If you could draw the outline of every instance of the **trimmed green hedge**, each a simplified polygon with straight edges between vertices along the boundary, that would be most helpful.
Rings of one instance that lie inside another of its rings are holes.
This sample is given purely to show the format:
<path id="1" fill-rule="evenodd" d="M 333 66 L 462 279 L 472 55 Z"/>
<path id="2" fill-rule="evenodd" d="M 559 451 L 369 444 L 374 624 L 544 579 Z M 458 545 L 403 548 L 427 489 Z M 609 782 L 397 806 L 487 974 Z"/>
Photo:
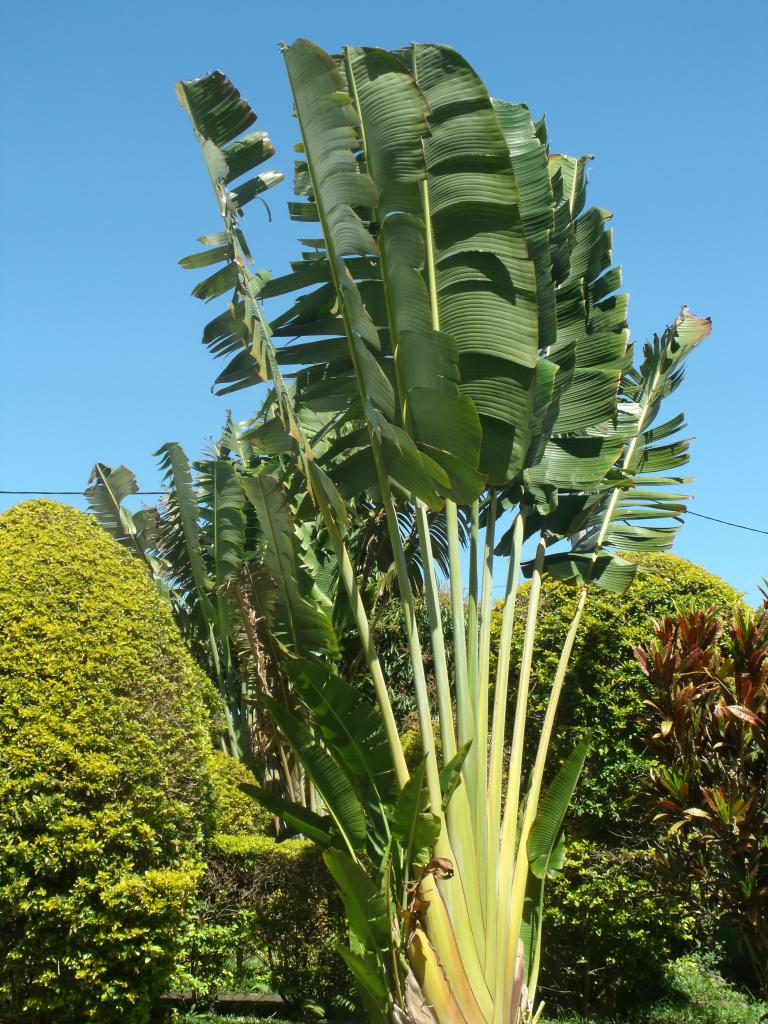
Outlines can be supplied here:
<path id="1" fill-rule="evenodd" d="M 213 802 L 207 768 L 210 743 L 211 686 L 186 653 L 168 607 L 158 596 L 144 568 L 83 513 L 50 501 L 24 502 L 0 516 L 0 930 L 4 950 L 0 962 L 0 1021 L 71 1024 L 120 1020 L 129 1024 L 147 1021 L 152 1002 L 165 985 L 203 866 L 199 850 L 204 829 L 213 827 Z"/>
<path id="2" fill-rule="evenodd" d="M 274 820 L 272 815 L 256 801 L 244 793 L 239 787 L 244 783 L 253 785 L 257 781 L 247 767 L 219 749 L 210 751 L 208 767 L 214 789 L 215 811 L 215 822 L 214 833 L 226 835 L 248 835 L 253 834 L 266 835 L 274 833 Z"/>

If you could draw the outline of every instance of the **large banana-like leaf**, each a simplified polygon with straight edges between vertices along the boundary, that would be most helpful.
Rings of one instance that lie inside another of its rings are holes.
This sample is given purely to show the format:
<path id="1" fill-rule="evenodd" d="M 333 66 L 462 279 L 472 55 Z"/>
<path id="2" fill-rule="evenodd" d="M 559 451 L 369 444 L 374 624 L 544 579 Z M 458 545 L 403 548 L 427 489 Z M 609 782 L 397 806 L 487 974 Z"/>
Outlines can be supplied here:
<path id="1" fill-rule="evenodd" d="M 360 172 L 354 153 L 359 143 L 356 127 L 358 119 L 344 82 L 333 59 L 308 40 L 298 40 L 284 52 L 299 124 L 312 198 L 304 206 L 321 225 L 333 284 L 339 305 L 340 325 L 348 340 L 349 350 L 362 398 L 392 421 L 395 414 L 395 396 L 389 380 L 374 355 L 382 347 L 375 324 L 366 310 L 358 287 L 344 261 L 345 257 L 378 256 L 378 245 L 356 212 L 355 207 L 371 209 L 377 201 L 376 187 L 369 175 Z"/>
<path id="2" fill-rule="evenodd" d="M 594 501 L 571 553 L 547 556 L 547 569 L 560 578 L 572 577 L 614 590 L 627 589 L 637 570 L 636 565 L 620 558 L 611 551 L 651 551 L 669 549 L 682 520 L 681 515 L 685 510 L 685 496 L 678 492 L 687 480 L 670 474 L 688 462 L 688 440 L 671 440 L 686 425 L 681 415 L 655 426 L 661 401 L 680 385 L 683 360 L 711 330 L 711 320 L 692 316 L 685 308 L 674 323 L 645 348 L 645 357 L 641 367 L 626 372 L 622 385 L 626 399 L 618 408 L 616 438 L 621 439 L 621 452 L 616 461 L 616 469 Z M 659 525 L 659 520 L 667 520 L 667 524 Z"/>
<path id="3" fill-rule="evenodd" d="M 275 720 L 312 780 L 336 827 L 350 852 L 361 851 L 366 843 L 366 823 L 362 806 L 347 775 L 328 751 L 294 715 L 269 695 L 262 693 L 258 696 Z"/>
<path id="4" fill-rule="evenodd" d="M 289 826 L 321 846 L 329 846 L 340 838 L 332 831 L 331 820 L 328 816 L 322 816 L 299 804 L 285 799 L 274 793 L 261 787 L 245 783 L 238 787 L 262 806 L 285 821 Z"/>
<path id="5" fill-rule="evenodd" d="M 445 469 L 452 481 L 452 495 L 468 503 L 483 489 L 483 479 L 477 471 L 480 441 L 480 424 L 474 404 L 459 389 L 459 353 L 455 338 L 435 328 L 437 317 L 424 276 L 432 236 L 426 234 L 422 184 L 426 177 L 424 146 L 428 133 L 427 100 L 404 65 L 393 55 L 381 50 L 346 49 L 345 66 L 350 89 L 360 117 L 360 129 L 365 163 L 379 193 L 373 211 L 377 225 L 382 284 L 401 420 L 418 445 Z"/>
<path id="6" fill-rule="evenodd" d="M 238 573 L 242 567 L 245 555 L 244 539 L 244 507 L 243 494 L 234 464 L 230 460 L 216 459 L 198 463 L 199 504 L 203 530 L 203 540 L 207 549 L 213 579 L 219 588 Z"/>
<path id="7" fill-rule="evenodd" d="M 379 820 L 379 828 L 387 815 L 386 809 L 394 799 L 396 786 L 394 773 L 380 719 L 373 707 L 362 701 L 356 689 L 325 664 L 302 659 L 288 664 L 290 680 L 299 696 L 306 705 L 323 736 L 324 741 L 354 779 L 369 813 Z"/>
<path id="8" fill-rule="evenodd" d="M 256 115 L 224 74 L 217 70 L 202 78 L 177 83 L 177 97 L 189 115 L 198 136 L 204 140 L 204 157 L 213 181 L 230 184 L 272 156 L 274 149 L 266 133 L 261 131 L 241 135 L 256 121 Z M 282 180 L 282 174 L 270 171 L 267 175 L 258 175 L 237 187 L 230 200 L 240 208 L 261 192 Z M 207 257 L 187 257 L 187 265 L 202 265 L 215 261 L 208 253 Z M 205 243 L 227 249 L 227 238 L 215 237 Z M 223 260 L 227 256 L 224 251 L 219 258 Z"/>
<path id="9" fill-rule="evenodd" d="M 87 498 L 89 511 L 96 516 L 101 526 L 121 544 L 135 546 L 135 528 L 131 514 L 122 504 L 127 497 L 138 492 L 139 488 L 135 476 L 132 471 L 123 465 L 115 469 L 102 463 L 96 463 L 91 473 L 85 493 Z"/>
<path id="10" fill-rule="evenodd" d="M 161 590 L 167 595 L 167 589 L 162 578 L 163 568 L 161 561 L 154 554 L 158 539 L 159 520 L 157 509 L 145 508 L 133 515 L 123 504 L 126 498 L 140 491 L 133 471 L 123 465 L 115 468 L 96 462 L 90 475 L 85 492 L 89 510 L 108 533 L 146 562 Z"/>
<path id="11" fill-rule="evenodd" d="M 205 563 L 199 529 L 200 508 L 188 458 L 179 444 L 175 442 L 166 442 L 154 455 L 159 458 L 168 492 L 165 503 L 160 542 L 162 556 L 166 558 L 180 587 L 186 592 L 194 595 L 195 602 L 206 623 L 212 624 L 216 619 L 212 595 L 214 584 L 209 574 Z"/>
<path id="12" fill-rule="evenodd" d="M 373 446 L 391 478 L 432 506 L 439 503 L 439 494 L 459 495 L 479 491 L 483 480 L 473 471 L 479 438 L 474 411 L 458 392 L 455 345 L 452 340 L 433 330 L 427 293 L 421 274 L 424 249 L 423 227 L 411 211 L 420 209 L 418 186 L 421 156 L 420 139 L 426 130 L 423 99 L 403 67 L 379 51 L 350 51 L 347 55 L 347 83 L 332 58 L 304 39 L 296 41 L 285 53 L 301 133 L 311 199 L 305 204 L 321 222 L 333 289 L 322 286 L 312 314 L 338 303 L 337 316 L 311 324 L 315 334 L 343 333 L 347 338 L 348 355 Z M 383 287 L 365 289 L 354 277 L 344 258 L 379 257 Z M 411 128 L 401 138 L 392 135 L 393 119 L 385 115 L 391 103 Z M 378 172 L 383 190 L 358 165 L 354 152 L 361 143 L 369 169 Z M 356 210 L 370 210 L 381 219 L 376 240 Z M 298 334 L 303 311 L 299 302 L 290 330 Z M 349 364 L 343 358 L 330 364 L 346 378 Z M 436 419 L 438 398 L 442 404 L 442 428 Z M 360 448 L 358 462 L 368 459 L 366 448 Z M 356 128 L 362 114 L 360 141 Z M 381 336 L 386 331 L 387 351 Z"/>
<path id="13" fill-rule="evenodd" d="M 328 612 L 317 602 L 309 599 L 311 584 L 300 563 L 300 543 L 296 534 L 285 488 L 275 477 L 262 472 L 243 478 L 242 485 L 259 518 L 264 539 L 263 557 L 273 576 L 278 592 L 278 600 L 272 624 L 273 631 L 298 655 L 314 652 L 335 653 L 339 647 Z"/>
<path id="14" fill-rule="evenodd" d="M 496 482 L 508 481 L 522 466 L 529 442 L 539 344 L 538 283 L 536 269 L 527 245 L 518 202 L 518 190 L 506 140 L 484 84 L 460 54 L 445 46 L 415 45 L 402 53 L 429 105 L 431 134 L 424 147 L 428 174 L 426 188 L 432 254 L 428 271 L 434 280 L 440 329 L 457 340 L 462 392 L 473 401 L 482 425 L 481 469 Z"/>

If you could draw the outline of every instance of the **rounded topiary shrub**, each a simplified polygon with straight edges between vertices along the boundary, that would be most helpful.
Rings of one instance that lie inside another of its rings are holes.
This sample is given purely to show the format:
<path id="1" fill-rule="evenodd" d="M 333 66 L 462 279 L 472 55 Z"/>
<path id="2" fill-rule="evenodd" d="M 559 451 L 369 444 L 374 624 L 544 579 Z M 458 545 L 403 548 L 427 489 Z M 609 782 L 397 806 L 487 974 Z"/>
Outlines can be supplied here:
<path id="1" fill-rule="evenodd" d="M 83 513 L 48 500 L 20 504 L 0 517 L 0 1001 L 0 1021 L 38 1024 L 120 1020 L 129 1024 L 145 1021 L 171 970 L 182 922 L 202 871 L 199 849 L 202 831 L 211 827 L 212 801 L 207 765 L 209 746 L 208 682 L 186 653 L 170 612 L 142 566 Z"/>

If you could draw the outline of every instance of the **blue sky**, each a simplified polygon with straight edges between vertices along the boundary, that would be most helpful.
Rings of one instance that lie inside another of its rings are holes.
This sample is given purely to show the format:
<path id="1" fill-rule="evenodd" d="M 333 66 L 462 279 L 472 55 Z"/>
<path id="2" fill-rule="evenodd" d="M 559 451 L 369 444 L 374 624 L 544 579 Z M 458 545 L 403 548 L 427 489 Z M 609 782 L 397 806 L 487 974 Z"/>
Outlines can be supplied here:
<path id="1" fill-rule="evenodd" d="M 764 4 L 751 0 L 730 4 L 680 1 L 447 4 L 435 0 L 222 5 L 191 0 L 30 2 L 3 6 L 1 52 L 3 145 L 0 160 L 3 203 L 0 261 L 2 361 L 0 489 L 71 490 L 83 487 L 94 461 L 130 465 L 146 490 L 160 483 L 151 454 L 165 440 L 179 440 L 193 456 L 218 428 L 229 406 L 242 419 L 256 403 L 247 392 L 221 400 L 208 392 L 217 369 L 198 339 L 211 311 L 188 295 L 197 277 L 176 266 L 202 233 L 218 229 L 216 211 L 196 143 L 174 95 L 174 82 L 220 67 L 250 100 L 279 150 L 272 167 L 290 172 L 296 130 L 277 42 L 304 34 L 330 50 L 345 42 L 393 47 L 414 40 L 447 42 L 463 50 L 495 94 L 547 113 L 553 150 L 593 154 L 590 201 L 614 211 L 614 257 L 624 268 L 633 336 L 638 342 L 673 318 L 683 302 L 714 321 L 714 334 L 691 359 L 687 380 L 673 401 L 686 411 L 693 444 L 694 510 L 768 529 L 768 475 L 766 471 L 765 182 L 767 161 L 764 50 L 768 21 Z M 689 518 L 675 550 L 750 593 L 768 570 L 768 537 Z M 281 273 L 294 253 L 297 230 L 284 213 L 288 185 L 271 193 L 272 224 L 258 203 L 251 204 L 245 226 L 259 264 Z M 21 499 L 0 495 L 1 509 Z"/>

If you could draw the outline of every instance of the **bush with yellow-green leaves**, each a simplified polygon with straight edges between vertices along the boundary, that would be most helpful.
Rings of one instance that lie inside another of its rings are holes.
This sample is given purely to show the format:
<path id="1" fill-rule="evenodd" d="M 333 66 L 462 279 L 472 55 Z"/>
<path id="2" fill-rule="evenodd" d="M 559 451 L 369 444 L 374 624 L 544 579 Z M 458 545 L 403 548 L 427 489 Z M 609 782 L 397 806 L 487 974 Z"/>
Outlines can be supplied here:
<path id="1" fill-rule="evenodd" d="M 169 978 L 187 912 L 202 874 L 201 837 L 212 821 L 213 801 L 207 763 L 210 747 L 211 686 L 187 654 L 166 603 L 159 597 L 145 569 L 83 513 L 50 501 L 31 501 L 0 515 L 0 936 L 0 1020 L 6 1024 L 82 1024 L 87 1021 L 141 1024 Z"/>

